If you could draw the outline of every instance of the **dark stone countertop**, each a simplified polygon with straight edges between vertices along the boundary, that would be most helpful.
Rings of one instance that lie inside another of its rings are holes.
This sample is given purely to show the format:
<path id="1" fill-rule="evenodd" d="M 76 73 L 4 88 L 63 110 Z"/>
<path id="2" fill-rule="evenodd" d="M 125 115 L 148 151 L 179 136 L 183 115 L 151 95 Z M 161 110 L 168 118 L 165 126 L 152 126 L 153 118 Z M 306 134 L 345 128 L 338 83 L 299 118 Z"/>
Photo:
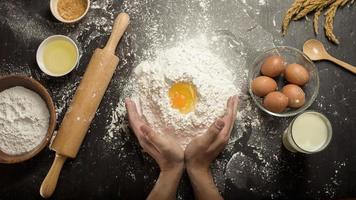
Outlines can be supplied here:
<path id="1" fill-rule="evenodd" d="M 107 40 L 113 18 L 118 12 L 125 11 L 130 14 L 132 21 L 128 30 L 116 51 L 121 60 L 112 81 L 76 159 L 67 161 L 63 168 L 53 199 L 144 199 L 150 191 L 157 177 L 159 170 L 153 160 L 142 153 L 134 137 L 125 129 L 115 129 L 113 139 L 105 139 L 117 102 L 126 95 L 123 89 L 142 52 L 148 49 L 157 35 L 149 34 L 148 26 L 159 25 L 158 30 L 163 30 L 160 35 L 175 36 L 180 22 L 192 32 L 200 28 L 201 23 L 193 21 L 204 13 L 213 18 L 211 27 L 216 30 L 221 29 L 228 30 L 245 43 L 247 56 L 246 67 L 260 51 L 275 45 L 289 45 L 300 49 L 306 39 L 314 37 L 311 19 L 293 22 L 286 38 L 280 35 L 280 25 L 284 12 L 292 2 L 283 0 L 269 1 L 253 0 L 249 1 L 237 0 L 214 1 L 206 0 L 186 2 L 158 0 L 127 0 L 102 0 L 93 1 L 88 16 L 78 23 L 71 25 L 66 25 L 56 21 L 49 11 L 49 1 L 34 0 L 30 1 L 20 1 L 2 0 L 0 4 L 0 75 L 25 74 L 39 80 L 51 93 L 57 107 L 58 126 L 62 119 L 69 101 L 82 75 L 94 49 L 103 46 Z M 317 62 L 321 84 L 319 94 L 311 109 L 324 113 L 330 120 L 333 127 L 333 137 L 329 146 L 322 152 L 312 155 L 291 154 L 281 146 L 281 134 L 292 118 L 283 119 L 271 117 L 256 109 L 256 115 L 249 118 L 257 117 L 262 121 L 258 127 L 249 125 L 245 130 L 235 129 L 237 135 L 234 140 L 213 165 L 214 177 L 220 190 L 226 199 L 322 199 L 356 197 L 356 156 L 355 152 L 356 140 L 356 84 L 354 75 L 329 62 Z M 0 199 L 40 199 L 39 188 L 54 158 L 54 153 L 47 148 L 33 158 L 23 163 L 8 165 L 0 164 Z M 72 37 L 77 43 L 81 51 L 80 65 L 69 75 L 59 78 L 52 78 L 45 75 L 39 70 L 35 59 L 36 49 L 42 40 L 53 34 L 63 34 Z M 331 55 L 356 65 L 355 10 L 353 4 L 338 10 L 335 20 L 335 33 L 340 38 L 341 44 L 337 46 L 328 42 L 322 33 L 317 36 L 326 46 Z M 192 199 L 193 195 L 188 176 L 184 174 L 178 193 L 179 199 Z M 118 126 L 126 123 L 125 119 L 119 119 L 113 124 Z"/>

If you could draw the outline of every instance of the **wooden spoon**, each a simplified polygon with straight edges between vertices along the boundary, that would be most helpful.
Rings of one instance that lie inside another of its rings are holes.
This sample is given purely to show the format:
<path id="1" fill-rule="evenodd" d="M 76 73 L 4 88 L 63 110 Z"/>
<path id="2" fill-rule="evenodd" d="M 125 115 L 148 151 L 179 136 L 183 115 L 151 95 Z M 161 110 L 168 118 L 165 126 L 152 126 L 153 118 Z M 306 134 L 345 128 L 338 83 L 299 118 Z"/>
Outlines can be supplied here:
<path id="1" fill-rule="evenodd" d="M 314 61 L 323 60 L 328 60 L 335 63 L 344 68 L 356 74 L 356 67 L 337 59 L 329 54 L 325 49 L 322 43 L 319 41 L 315 39 L 311 39 L 307 41 L 306 41 L 303 46 L 303 51 L 310 59 Z"/>

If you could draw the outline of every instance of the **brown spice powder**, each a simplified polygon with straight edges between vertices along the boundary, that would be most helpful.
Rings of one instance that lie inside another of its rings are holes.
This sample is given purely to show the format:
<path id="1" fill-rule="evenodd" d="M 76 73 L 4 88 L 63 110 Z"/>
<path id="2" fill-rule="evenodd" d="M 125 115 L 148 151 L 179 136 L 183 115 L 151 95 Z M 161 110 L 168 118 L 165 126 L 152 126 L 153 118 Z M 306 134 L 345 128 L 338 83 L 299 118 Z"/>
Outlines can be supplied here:
<path id="1" fill-rule="evenodd" d="M 73 20 L 78 18 L 83 15 L 87 7 L 87 1 L 85 0 L 58 0 L 58 2 L 57 6 L 58 12 L 61 17 L 66 20 Z"/>

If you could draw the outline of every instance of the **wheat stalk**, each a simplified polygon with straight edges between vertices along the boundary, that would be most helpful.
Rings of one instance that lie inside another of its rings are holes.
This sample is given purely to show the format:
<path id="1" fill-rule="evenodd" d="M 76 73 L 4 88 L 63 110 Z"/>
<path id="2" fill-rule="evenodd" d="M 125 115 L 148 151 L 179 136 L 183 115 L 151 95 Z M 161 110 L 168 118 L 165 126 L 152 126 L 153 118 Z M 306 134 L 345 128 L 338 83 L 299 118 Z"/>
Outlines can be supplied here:
<path id="1" fill-rule="evenodd" d="M 321 9 L 319 9 L 315 12 L 313 20 L 314 31 L 316 35 L 319 33 L 318 22 L 319 22 L 319 18 L 323 9 L 322 7 Z"/>
<path id="2" fill-rule="evenodd" d="M 297 20 L 300 19 L 305 16 L 311 12 L 315 10 L 324 2 L 326 1 L 324 0 L 307 0 L 303 5 L 303 9 L 301 9 L 297 15 L 293 18 L 293 20 Z"/>
<path id="3" fill-rule="evenodd" d="M 333 24 L 335 15 L 337 10 L 340 6 L 344 6 L 349 0 L 336 0 L 335 2 L 330 5 L 328 9 L 325 13 L 324 15 L 326 16 L 325 18 L 325 22 L 324 27 L 325 33 L 328 39 L 333 42 L 337 44 L 339 44 L 339 40 L 338 40 L 333 32 Z"/>
<path id="4" fill-rule="evenodd" d="M 284 36 L 287 32 L 288 26 L 291 20 L 295 14 L 296 14 L 302 9 L 303 3 L 304 3 L 308 0 L 296 0 L 292 5 L 287 11 L 282 24 L 282 32 Z"/>
<path id="5" fill-rule="evenodd" d="M 334 0 L 329 0 L 327 1 L 323 0 L 323 1 L 318 7 L 314 15 L 313 23 L 314 29 L 315 34 L 318 34 L 319 32 L 318 24 L 319 20 L 319 18 L 322 12 L 325 7 L 330 5 Z"/>
<path id="6" fill-rule="evenodd" d="M 295 0 L 291 7 L 287 11 L 282 24 L 282 34 L 285 35 L 291 20 L 297 20 L 302 18 L 312 12 L 315 12 L 313 21 L 314 31 L 317 35 L 319 31 L 318 28 L 319 18 L 323 10 L 328 7 L 325 13 L 325 21 L 324 28 L 326 37 L 331 41 L 339 45 L 339 41 L 336 37 L 333 32 L 333 26 L 334 18 L 338 8 L 343 6 L 350 2 L 351 5 L 355 0 Z"/>
<path id="7" fill-rule="evenodd" d="M 310 13 L 310 12 L 321 9 L 321 10 L 326 6 L 327 6 L 335 0 L 310 0 L 305 4 L 303 5 L 303 9 L 295 16 L 293 20 L 298 20 Z"/>

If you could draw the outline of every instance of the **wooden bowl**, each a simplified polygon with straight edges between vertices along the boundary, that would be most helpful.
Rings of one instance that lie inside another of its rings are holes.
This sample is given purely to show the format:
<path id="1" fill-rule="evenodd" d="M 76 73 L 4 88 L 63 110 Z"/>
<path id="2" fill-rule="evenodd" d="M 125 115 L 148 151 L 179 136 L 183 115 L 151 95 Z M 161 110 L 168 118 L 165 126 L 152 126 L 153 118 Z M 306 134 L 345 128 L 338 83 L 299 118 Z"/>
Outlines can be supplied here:
<path id="1" fill-rule="evenodd" d="M 83 18 L 87 13 L 90 7 L 90 0 L 86 0 L 87 4 L 86 10 L 85 11 L 82 15 L 75 19 L 71 20 L 67 20 L 62 17 L 58 12 L 58 6 L 57 8 L 58 2 L 60 0 L 50 0 L 50 8 L 51 12 L 55 18 L 59 21 L 63 22 L 64 23 L 73 23 L 77 22 Z"/>
<path id="2" fill-rule="evenodd" d="M 42 142 L 36 147 L 32 150 L 28 152 L 18 155 L 10 155 L 6 154 L 0 150 L 0 163 L 17 163 L 25 161 L 33 157 L 39 153 L 48 144 L 52 137 L 55 128 L 56 122 L 56 114 L 54 104 L 51 97 L 44 86 L 43 86 L 37 81 L 31 78 L 25 76 L 13 75 L 8 76 L 0 77 L 0 92 L 4 91 L 3 90 L 17 86 L 21 86 L 31 90 L 39 94 L 46 103 L 50 114 L 49 127 L 46 135 Z"/>

